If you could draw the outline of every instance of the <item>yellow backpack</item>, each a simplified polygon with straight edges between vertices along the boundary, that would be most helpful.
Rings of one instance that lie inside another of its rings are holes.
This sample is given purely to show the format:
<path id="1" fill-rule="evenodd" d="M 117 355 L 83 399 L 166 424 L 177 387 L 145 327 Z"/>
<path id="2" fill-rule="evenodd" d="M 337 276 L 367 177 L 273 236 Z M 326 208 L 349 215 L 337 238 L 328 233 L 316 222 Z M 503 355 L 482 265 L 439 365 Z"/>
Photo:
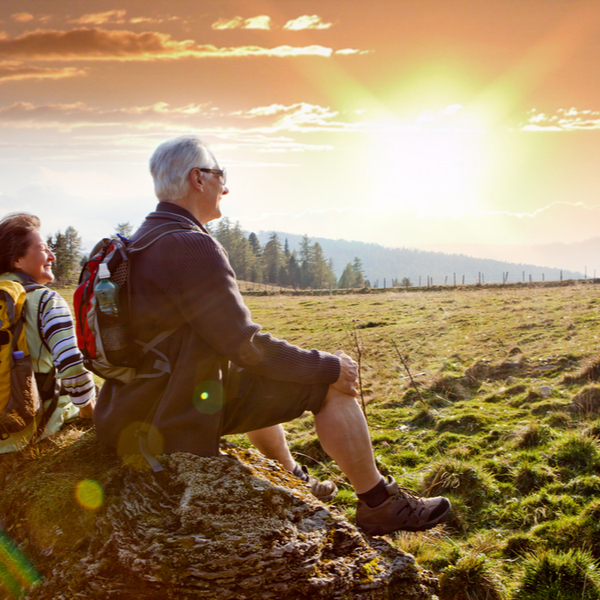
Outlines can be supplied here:
<path id="1" fill-rule="evenodd" d="M 25 336 L 25 306 L 28 290 L 18 282 L 0 279 L 0 439 L 4 440 L 11 434 L 22 430 L 34 420 L 40 418 L 43 412 L 43 405 L 39 395 Z"/>

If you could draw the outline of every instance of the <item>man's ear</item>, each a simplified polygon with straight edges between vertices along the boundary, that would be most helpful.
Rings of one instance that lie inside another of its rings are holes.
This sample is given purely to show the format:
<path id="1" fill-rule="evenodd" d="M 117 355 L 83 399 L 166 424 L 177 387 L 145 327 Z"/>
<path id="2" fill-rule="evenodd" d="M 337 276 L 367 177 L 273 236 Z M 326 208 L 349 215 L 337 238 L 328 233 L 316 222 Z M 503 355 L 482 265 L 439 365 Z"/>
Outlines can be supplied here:
<path id="1" fill-rule="evenodd" d="M 203 182 L 202 178 L 198 169 L 192 169 L 189 174 L 189 178 L 190 184 L 193 188 L 203 192 Z"/>

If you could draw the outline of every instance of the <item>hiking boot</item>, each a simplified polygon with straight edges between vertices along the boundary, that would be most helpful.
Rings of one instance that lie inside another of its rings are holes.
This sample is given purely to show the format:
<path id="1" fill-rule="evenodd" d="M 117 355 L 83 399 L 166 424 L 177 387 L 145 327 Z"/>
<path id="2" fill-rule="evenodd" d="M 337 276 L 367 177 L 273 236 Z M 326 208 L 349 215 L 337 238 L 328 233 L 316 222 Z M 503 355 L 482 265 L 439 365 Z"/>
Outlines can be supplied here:
<path id="1" fill-rule="evenodd" d="M 312 494 L 319 500 L 323 502 L 330 502 L 337 494 L 338 490 L 336 486 L 333 482 L 328 480 L 320 481 L 315 477 L 309 473 L 307 467 L 303 465 L 301 468 L 301 474 L 297 471 L 293 474 L 306 483 L 309 487 Z"/>
<path id="2" fill-rule="evenodd" d="M 388 499 L 378 506 L 371 508 L 366 503 L 359 500 L 356 512 L 356 520 L 357 526 L 370 535 L 384 535 L 398 530 L 413 531 L 423 531 L 437 525 L 447 516 L 451 509 L 451 503 L 444 497 L 422 498 L 417 496 L 409 490 L 400 487 L 389 475 L 386 488 L 390 495 Z"/>

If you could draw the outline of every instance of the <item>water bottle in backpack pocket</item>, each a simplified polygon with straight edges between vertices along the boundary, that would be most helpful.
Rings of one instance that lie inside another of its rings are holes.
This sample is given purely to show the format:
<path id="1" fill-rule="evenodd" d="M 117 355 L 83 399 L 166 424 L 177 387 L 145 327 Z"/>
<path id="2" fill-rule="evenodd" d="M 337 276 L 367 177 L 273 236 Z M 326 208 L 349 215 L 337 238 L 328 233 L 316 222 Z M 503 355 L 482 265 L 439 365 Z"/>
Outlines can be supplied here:
<path id="1" fill-rule="evenodd" d="M 123 365 L 127 363 L 130 342 L 127 328 L 121 313 L 119 298 L 119 286 L 110 279 L 111 275 L 107 264 L 101 263 L 99 267 L 99 280 L 94 289 L 94 293 L 97 304 L 101 338 L 104 351 L 109 362 L 116 365 Z"/>

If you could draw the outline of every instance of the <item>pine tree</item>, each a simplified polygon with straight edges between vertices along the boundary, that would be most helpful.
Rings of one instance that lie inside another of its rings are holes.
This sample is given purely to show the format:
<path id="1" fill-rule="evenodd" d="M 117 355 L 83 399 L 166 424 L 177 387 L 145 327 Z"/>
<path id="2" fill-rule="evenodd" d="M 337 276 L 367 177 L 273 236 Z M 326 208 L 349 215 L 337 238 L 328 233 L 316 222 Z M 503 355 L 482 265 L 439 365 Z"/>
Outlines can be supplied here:
<path id="1" fill-rule="evenodd" d="M 303 288 L 307 288 L 311 286 L 310 261 L 311 263 L 311 246 L 310 239 L 305 233 L 300 243 L 300 264 L 299 264 L 301 276 L 300 287 Z"/>
<path id="2" fill-rule="evenodd" d="M 262 254 L 262 247 L 258 239 L 258 238 L 254 232 L 253 232 L 248 235 L 248 240 L 251 246 L 252 250 L 255 255 L 260 257 Z"/>
<path id="3" fill-rule="evenodd" d="M 133 227 L 128 220 L 127 222 L 119 223 L 115 228 L 116 233 L 121 235 L 126 238 L 130 238 L 133 232 Z"/>
<path id="4" fill-rule="evenodd" d="M 362 262 L 359 257 L 355 257 L 352 266 L 353 270 L 355 274 L 355 287 L 359 287 L 363 286 L 364 282 L 364 271 L 363 267 Z"/>
<path id="5" fill-rule="evenodd" d="M 47 237 L 47 245 L 56 256 L 56 260 L 53 265 L 53 272 L 57 280 L 61 283 L 69 283 L 74 280 L 82 257 L 82 241 L 77 231 L 72 226 L 68 226 L 63 234 L 59 231 L 53 236 Z"/>
<path id="6" fill-rule="evenodd" d="M 351 263 L 347 263 L 347 264 L 340 278 L 338 283 L 338 287 L 345 289 L 354 287 L 355 279 L 355 272 Z"/>
<path id="7" fill-rule="evenodd" d="M 276 233 L 272 233 L 267 243 L 264 248 L 263 255 L 263 259 L 265 278 L 267 282 L 275 284 L 279 283 L 279 273 L 282 262 L 282 250 L 280 241 Z"/>
<path id="8" fill-rule="evenodd" d="M 295 250 L 291 255 L 288 261 L 288 270 L 289 284 L 295 289 L 301 286 L 301 272 L 298 263 Z"/>

